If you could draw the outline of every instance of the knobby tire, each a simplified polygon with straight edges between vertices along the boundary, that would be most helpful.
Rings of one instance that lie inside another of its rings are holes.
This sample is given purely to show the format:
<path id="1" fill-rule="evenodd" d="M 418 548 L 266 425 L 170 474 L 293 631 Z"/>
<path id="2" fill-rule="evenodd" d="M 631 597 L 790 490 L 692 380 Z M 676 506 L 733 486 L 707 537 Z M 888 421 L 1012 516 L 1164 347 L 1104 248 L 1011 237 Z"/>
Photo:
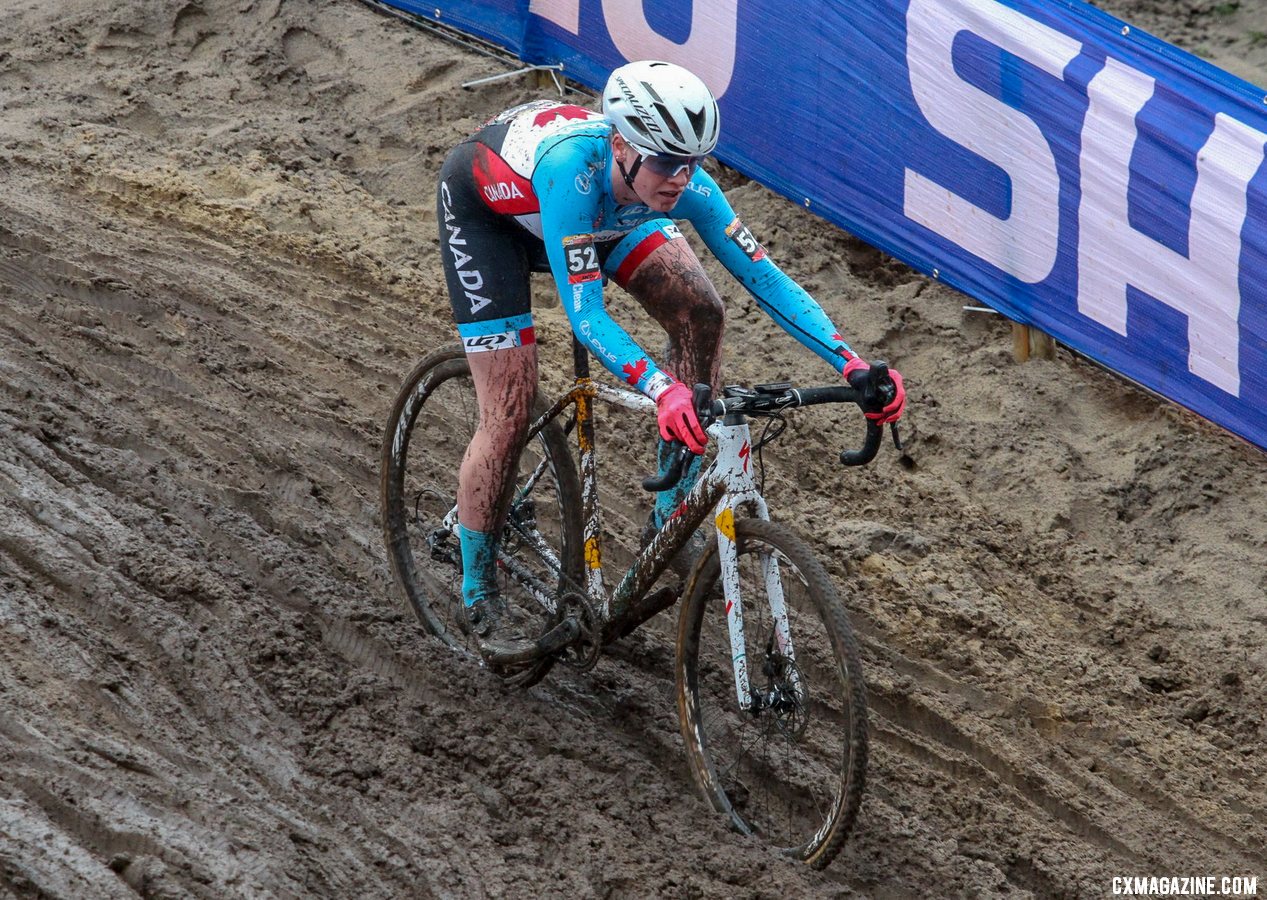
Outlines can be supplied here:
<path id="1" fill-rule="evenodd" d="M 447 539 L 452 561 L 433 560 L 425 538 L 440 527 L 441 516 L 456 495 L 459 464 L 479 414 L 469 367 L 462 348 L 449 348 L 429 355 L 416 366 L 404 382 L 389 415 L 382 446 L 380 496 L 383 533 L 393 573 L 424 629 L 457 651 L 479 655 L 457 617 L 462 615 L 460 594 L 461 568 L 457 536 Z M 562 564 L 562 575 L 547 570 L 540 556 L 527 547 L 503 540 L 503 548 L 551 578 L 550 586 L 560 592 L 580 582 L 583 548 L 580 484 L 564 432 L 552 421 L 524 449 L 516 484 L 523 485 L 523 466 L 543 456 L 549 461 L 546 475 L 538 484 L 532 498 L 554 508 L 548 510 L 559 531 L 553 549 Z M 547 658 L 515 680 L 521 686 L 540 680 L 554 660 Z M 502 591 L 510 603 L 516 603 L 515 585 L 505 584 Z M 425 416 L 427 427 L 422 429 L 419 421 Z M 540 626 L 543 633 L 550 626 L 543 621 Z"/>
<path id="2" fill-rule="evenodd" d="M 677 687 L 680 723 L 692 774 L 702 793 L 736 830 L 757 837 L 818 869 L 827 866 L 840 850 L 857 817 L 863 793 L 868 749 L 866 700 L 860 656 L 845 610 L 829 576 L 801 538 L 784 528 L 767 521 L 741 518 L 735 521 L 749 674 L 754 693 L 767 681 L 762 659 L 773 672 L 796 670 L 807 695 L 803 704 L 787 703 L 795 712 L 755 714 L 738 709 L 717 548 L 713 540 L 692 574 L 680 614 L 677 649 Z M 788 603 L 795 663 L 780 662 L 782 655 L 766 653 L 773 633 L 763 580 L 755 577 L 763 552 L 775 554 Z M 763 791 L 773 798 L 762 803 Z"/>

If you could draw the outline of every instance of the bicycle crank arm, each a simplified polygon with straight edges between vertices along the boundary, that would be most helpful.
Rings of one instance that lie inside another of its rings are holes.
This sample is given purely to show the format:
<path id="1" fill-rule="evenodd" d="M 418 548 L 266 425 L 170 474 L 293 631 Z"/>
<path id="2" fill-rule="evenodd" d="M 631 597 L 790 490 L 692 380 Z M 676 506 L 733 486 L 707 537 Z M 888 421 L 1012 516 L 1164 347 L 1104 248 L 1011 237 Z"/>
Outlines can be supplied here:
<path id="1" fill-rule="evenodd" d="M 489 662 L 501 666 L 528 663 L 559 652 L 577 639 L 581 632 L 580 624 L 574 616 L 568 616 L 550 630 L 534 641 L 515 642 L 514 649 L 499 650 L 494 654 L 490 654 Z"/>

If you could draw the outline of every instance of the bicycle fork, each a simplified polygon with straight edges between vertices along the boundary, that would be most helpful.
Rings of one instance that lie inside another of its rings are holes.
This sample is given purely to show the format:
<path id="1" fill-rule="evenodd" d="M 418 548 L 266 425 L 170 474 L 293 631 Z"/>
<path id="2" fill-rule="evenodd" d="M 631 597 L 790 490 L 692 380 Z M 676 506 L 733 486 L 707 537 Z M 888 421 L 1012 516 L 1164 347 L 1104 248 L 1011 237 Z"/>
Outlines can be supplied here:
<path id="1" fill-rule="evenodd" d="M 767 504 L 757 489 L 752 471 L 750 430 L 745 418 L 734 416 L 738 421 L 723 421 L 712 428 L 718 447 L 715 470 L 725 485 L 725 492 L 716 509 L 714 523 L 717 534 L 719 558 L 738 704 L 742 710 L 757 712 L 771 699 L 753 695 L 750 684 L 744 626 L 744 609 L 741 595 L 735 523 L 736 510 L 744 503 L 752 503 L 757 518 L 769 520 Z M 795 660 L 778 561 L 772 552 L 761 555 L 762 573 L 779 652 L 790 664 Z M 799 689 L 799 679 L 794 665 L 789 665 L 794 691 Z"/>

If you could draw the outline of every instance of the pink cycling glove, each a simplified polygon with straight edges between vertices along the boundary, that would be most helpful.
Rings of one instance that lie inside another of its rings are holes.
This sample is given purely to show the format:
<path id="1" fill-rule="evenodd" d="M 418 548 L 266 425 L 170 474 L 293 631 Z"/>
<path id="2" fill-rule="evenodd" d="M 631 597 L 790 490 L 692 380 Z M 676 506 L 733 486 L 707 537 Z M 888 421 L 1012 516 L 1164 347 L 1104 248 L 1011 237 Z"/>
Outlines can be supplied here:
<path id="1" fill-rule="evenodd" d="M 902 376 L 896 369 L 890 367 L 888 371 L 895 388 L 895 397 L 879 411 L 865 411 L 866 418 L 881 424 L 899 421 L 904 411 L 906 399 Z M 854 382 L 852 376 L 857 375 L 863 375 L 870 370 L 870 365 L 858 357 L 852 357 L 845 365 L 842 374 L 845 379 L 851 386 L 858 387 Z"/>
<path id="2" fill-rule="evenodd" d="M 696 455 L 703 455 L 707 437 L 694 408 L 691 390 L 682 382 L 675 382 L 660 394 L 656 401 L 658 422 L 660 434 L 666 441 L 679 440 Z"/>

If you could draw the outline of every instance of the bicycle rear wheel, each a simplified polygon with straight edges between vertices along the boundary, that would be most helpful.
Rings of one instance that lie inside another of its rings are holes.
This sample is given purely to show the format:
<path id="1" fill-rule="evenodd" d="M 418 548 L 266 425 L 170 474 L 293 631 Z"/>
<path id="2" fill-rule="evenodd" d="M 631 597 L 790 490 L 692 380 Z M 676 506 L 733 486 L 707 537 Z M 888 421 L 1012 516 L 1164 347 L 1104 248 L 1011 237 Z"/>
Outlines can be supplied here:
<path id="1" fill-rule="evenodd" d="M 478 655 L 473 638 L 468 635 L 462 599 L 460 542 L 453 531 L 459 470 L 463 456 L 478 423 L 478 408 L 468 362 L 459 347 L 434 353 L 420 362 L 406 379 L 389 416 L 381 453 L 381 515 L 386 545 L 394 574 L 424 628 L 454 649 Z M 552 421 L 526 446 L 520 457 L 508 521 L 502 535 L 498 571 L 503 596 L 530 634 L 547 631 L 554 620 L 554 599 L 580 581 L 582 553 L 580 484 L 562 430 Z M 549 666 L 547 661 L 530 681 L 540 677 Z"/>
<path id="2" fill-rule="evenodd" d="M 704 795 L 742 833 L 751 834 L 818 869 L 827 866 L 842 847 L 861 805 L 868 748 L 865 688 L 856 643 L 842 603 L 827 573 L 801 539 L 779 525 L 754 518 L 735 520 L 746 652 L 751 694 L 761 696 L 756 711 L 739 709 L 716 543 L 699 562 L 678 622 L 677 685 L 680 724 L 693 776 Z M 780 586 L 787 606 L 792 653 L 785 655 L 778 647 L 768 594 Z"/>

